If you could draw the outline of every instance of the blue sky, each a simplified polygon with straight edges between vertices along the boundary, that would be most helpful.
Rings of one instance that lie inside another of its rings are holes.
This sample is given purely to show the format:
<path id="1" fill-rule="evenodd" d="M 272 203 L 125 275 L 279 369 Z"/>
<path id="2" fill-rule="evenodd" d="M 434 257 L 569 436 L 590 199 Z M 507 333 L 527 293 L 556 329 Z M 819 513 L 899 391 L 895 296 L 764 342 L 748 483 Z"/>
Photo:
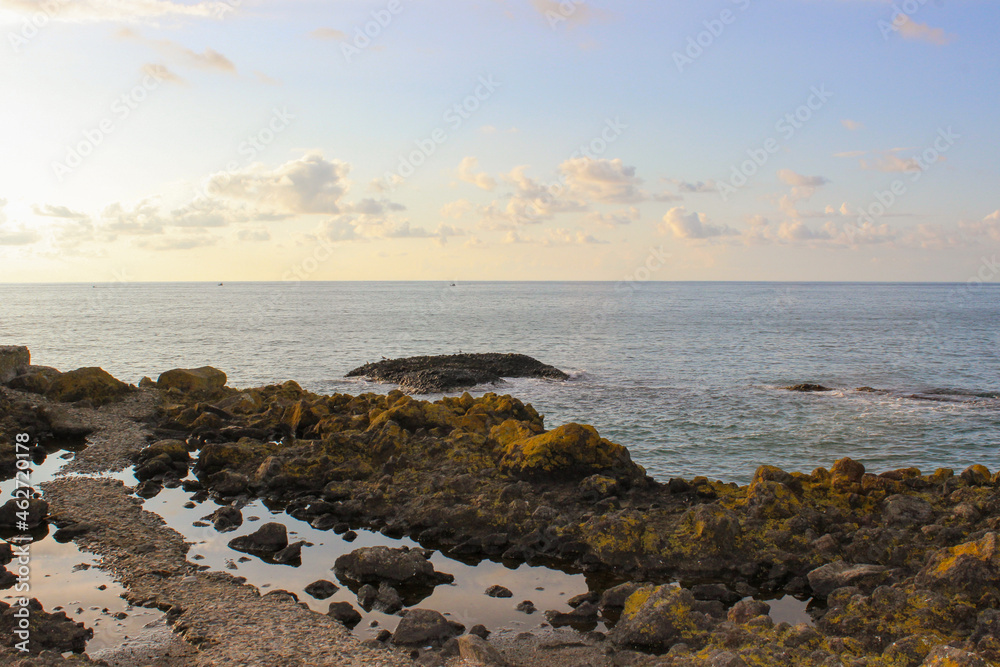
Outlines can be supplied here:
<path id="1" fill-rule="evenodd" d="M 996 280 L 995 256 L 1000 244 L 997 125 L 1000 5 L 984 2 L 813 0 L 612 3 L 566 0 L 352 1 L 0 0 L 0 128 L 0 281 L 225 280 L 624 280 Z"/>

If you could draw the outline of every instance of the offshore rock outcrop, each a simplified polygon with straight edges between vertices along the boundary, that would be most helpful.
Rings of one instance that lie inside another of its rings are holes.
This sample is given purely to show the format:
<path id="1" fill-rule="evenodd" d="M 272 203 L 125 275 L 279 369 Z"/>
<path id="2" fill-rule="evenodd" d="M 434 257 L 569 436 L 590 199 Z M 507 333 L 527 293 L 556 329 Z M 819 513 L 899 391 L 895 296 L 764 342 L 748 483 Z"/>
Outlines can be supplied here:
<path id="1" fill-rule="evenodd" d="M 569 376 L 558 369 L 525 355 L 511 354 L 485 353 L 414 357 L 401 359 L 387 359 L 359 367 L 349 372 L 346 377 L 363 377 L 374 382 L 398 384 L 401 389 L 409 392 L 421 394 L 444 392 L 486 384 L 496 384 L 507 378 L 530 377 L 557 380 L 567 380 Z"/>

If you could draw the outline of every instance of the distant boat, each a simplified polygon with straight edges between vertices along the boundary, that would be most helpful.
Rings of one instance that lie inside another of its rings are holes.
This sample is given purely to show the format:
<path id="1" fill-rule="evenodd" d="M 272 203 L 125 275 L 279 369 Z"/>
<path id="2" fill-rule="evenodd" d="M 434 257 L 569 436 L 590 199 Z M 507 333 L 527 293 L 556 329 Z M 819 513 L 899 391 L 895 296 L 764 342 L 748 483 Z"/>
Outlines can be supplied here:
<path id="1" fill-rule="evenodd" d="M 450 287 L 455 287 L 457 286 L 456 283 L 451 283 Z"/>
<path id="2" fill-rule="evenodd" d="M 225 284 L 220 282 L 218 285 L 218 286 L 222 286 Z"/>

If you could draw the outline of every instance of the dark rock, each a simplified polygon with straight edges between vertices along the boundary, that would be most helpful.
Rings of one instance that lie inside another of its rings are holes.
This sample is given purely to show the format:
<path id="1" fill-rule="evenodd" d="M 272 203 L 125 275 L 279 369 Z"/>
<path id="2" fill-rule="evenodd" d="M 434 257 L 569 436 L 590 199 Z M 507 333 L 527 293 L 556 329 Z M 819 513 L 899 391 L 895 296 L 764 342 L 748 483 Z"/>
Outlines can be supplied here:
<path id="1" fill-rule="evenodd" d="M 327 580 L 318 580 L 304 587 L 305 592 L 316 599 L 323 600 L 328 598 L 335 594 L 340 589 L 337 585 Z"/>
<path id="2" fill-rule="evenodd" d="M 814 594 L 821 597 L 826 597 L 836 589 L 848 586 L 856 586 L 870 590 L 887 580 L 888 576 L 886 567 L 868 564 L 850 564 L 843 561 L 836 561 L 815 569 L 808 573 L 807 577 L 810 586 Z"/>
<path id="3" fill-rule="evenodd" d="M 481 624 L 476 624 L 467 632 L 471 635 L 477 636 L 484 640 L 488 638 L 491 633 L 485 626 Z"/>
<path id="4" fill-rule="evenodd" d="M 229 547 L 238 551 L 257 554 L 272 554 L 280 551 L 288 546 L 287 531 L 283 524 L 271 522 L 265 524 L 252 534 L 235 538 L 229 542 Z"/>
<path id="5" fill-rule="evenodd" d="M 362 619 L 361 615 L 349 602 L 336 602 L 330 604 L 327 614 L 344 625 L 349 629 L 353 629 Z"/>
<path id="6" fill-rule="evenodd" d="M 783 388 L 789 391 L 808 393 L 813 392 L 824 392 L 831 391 L 831 389 L 822 385 L 813 383 L 804 383 L 785 387 Z"/>
<path id="7" fill-rule="evenodd" d="M 917 497 L 897 494 L 888 497 L 884 502 L 883 516 L 889 525 L 898 526 L 910 526 L 916 524 L 927 524 L 933 516 L 933 509 L 930 503 Z"/>
<path id="8" fill-rule="evenodd" d="M 466 388 L 481 384 L 491 384 L 499 382 L 504 378 L 527 377 L 567 380 L 569 376 L 561 371 L 525 355 L 488 353 L 416 357 L 383 361 L 364 365 L 349 372 L 346 377 L 366 377 L 369 381 L 399 384 L 401 388 L 417 393 L 433 393 L 450 391 L 459 388 Z"/>
<path id="9" fill-rule="evenodd" d="M 62 527 L 55 531 L 53 537 L 57 542 L 66 543 L 73 540 L 78 537 L 88 533 L 96 529 L 95 524 L 85 523 L 74 523 Z"/>
<path id="10" fill-rule="evenodd" d="M 163 488 L 162 483 L 154 480 L 147 480 L 139 483 L 135 488 L 135 494 L 143 498 L 152 498 L 161 492 Z"/>
<path id="11" fill-rule="evenodd" d="M 15 498 L 7 501 L 0 509 L 0 528 L 15 529 L 22 531 L 36 528 L 47 520 L 49 506 L 46 501 L 38 498 L 25 499 Z"/>
<path id="12" fill-rule="evenodd" d="M 307 543 L 304 541 L 298 541 L 291 544 L 277 552 L 271 558 L 278 563 L 297 566 L 301 564 L 301 550 Z"/>
<path id="13" fill-rule="evenodd" d="M 364 547 L 338 557 L 334 569 L 340 579 L 361 583 L 379 583 L 384 582 L 396 585 L 414 585 L 433 586 L 443 583 L 450 583 L 455 579 L 452 575 L 436 572 L 423 551 L 415 549 L 397 548 L 381 547 Z"/>
<path id="14" fill-rule="evenodd" d="M 742 599 L 741 595 L 732 591 L 722 584 L 702 584 L 691 587 L 691 592 L 695 599 L 705 601 L 719 601 L 728 605 L 734 604 Z"/>
<path id="15" fill-rule="evenodd" d="M 220 532 L 229 532 L 241 526 L 243 522 L 243 518 L 241 510 L 237 507 L 231 505 L 219 508 L 210 515 L 204 518 L 211 520 L 215 529 Z"/>
<path id="16" fill-rule="evenodd" d="M 602 594 L 598 603 L 599 608 L 619 609 L 623 608 L 627 599 L 635 592 L 641 588 L 652 585 L 648 583 L 628 582 L 608 589 Z"/>
<path id="17" fill-rule="evenodd" d="M 766 602 L 755 600 L 742 600 L 734 605 L 728 612 L 728 620 L 733 623 L 738 624 L 743 624 L 759 616 L 765 616 L 769 614 L 770 610 L 770 606 Z"/>
<path id="18" fill-rule="evenodd" d="M 241 494 L 245 492 L 249 485 L 249 479 L 244 475 L 227 470 L 223 470 L 209 477 L 207 481 L 209 486 L 218 493 L 223 496 L 233 496 Z"/>
<path id="19" fill-rule="evenodd" d="M 513 593 L 505 587 L 500 585 L 491 585 L 486 591 L 486 595 L 495 598 L 509 598 L 513 597 Z"/>
<path id="20" fill-rule="evenodd" d="M 450 638 L 462 634 L 465 629 L 463 625 L 449 620 L 437 611 L 422 609 L 410 609 L 398 625 L 392 637 L 393 643 L 402 646 L 420 646 L 432 643 L 441 643 Z"/>
<path id="21" fill-rule="evenodd" d="M 524 613 L 529 615 L 535 613 L 537 610 L 532 601 L 526 600 L 517 604 L 515 608 L 516 610 Z"/>
<path id="22" fill-rule="evenodd" d="M 37 654 L 42 651 L 49 651 L 82 653 L 85 649 L 87 641 L 93 637 L 93 630 L 85 627 L 83 623 L 78 623 L 69 618 L 63 610 L 47 614 L 37 599 L 29 599 L 27 606 L 30 612 L 28 648 L 31 653 Z M 18 602 L 13 605 L 0 601 L 0 635 L 6 644 L 14 639 L 14 629 L 19 627 L 19 618 L 14 615 L 23 608 Z"/>
<path id="23" fill-rule="evenodd" d="M 508 663 L 495 648 L 486 641 L 484 637 L 471 633 L 469 635 L 458 637 L 457 644 L 459 657 L 463 660 L 463 664 L 480 667 L 507 667 Z"/>
<path id="24" fill-rule="evenodd" d="M 586 630 L 592 629 L 596 626 L 598 618 L 598 607 L 594 604 L 590 602 L 584 602 L 570 612 L 560 612 L 556 610 L 549 610 L 545 612 L 545 616 L 549 623 L 554 627 L 559 627 L 570 626 L 577 629 Z"/>
<path id="25" fill-rule="evenodd" d="M 89 423 L 72 414 L 65 407 L 58 405 L 49 405 L 39 409 L 39 415 L 48 422 L 50 432 L 57 438 L 80 438 L 90 434 L 95 430 Z"/>
<path id="26" fill-rule="evenodd" d="M 30 353 L 27 347 L 21 346 L 0 346 L 0 384 L 6 384 L 29 369 L 30 363 Z"/>

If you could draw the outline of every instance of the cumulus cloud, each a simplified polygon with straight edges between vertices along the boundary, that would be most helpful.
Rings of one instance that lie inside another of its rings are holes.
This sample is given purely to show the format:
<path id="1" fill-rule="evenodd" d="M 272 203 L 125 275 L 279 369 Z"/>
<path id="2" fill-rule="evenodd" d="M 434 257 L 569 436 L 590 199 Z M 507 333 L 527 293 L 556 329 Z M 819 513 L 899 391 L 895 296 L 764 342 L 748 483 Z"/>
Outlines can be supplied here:
<path id="1" fill-rule="evenodd" d="M 706 214 L 695 212 L 688 212 L 685 207 L 676 207 L 669 210 L 664 216 L 658 228 L 661 233 L 670 234 L 678 238 L 696 240 L 739 235 L 737 231 L 725 225 L 717 225 L 709 224 Z"/>
<path id="2" fill-rule="evenodd" d="M 220 197 L 253 203 L 256 206 L 264 206 L 285 214 L 336 214 L 341 212 L 341 201 L 347 189 L 346 179 L 350 169 L 349 165 L 338 161 L 328 161 L 317 151 L 271 170 L 258 163 L 241 171 L 216 173 L 209 178 L 207 190 Z"/>
<path id="3" fill-rule="evenodd" d="M 559 168 L 567 183 L 573 196 L 580 199 L 610 203 L 636 203 L 648 199 L 648 195 L 638 188 L 642 181 L 637 177 L 635 168 L 624 165 L 621 159 L 609 160 L 605 159 L 575 158 L 565 161 Z"/>
<path id="4" fill-rule="evenodd" d="M 959 229 L 965 234 L 969 236 L 978 238 L 983 237 L 988 238 L 994 241 L 1000 241 L 1000 210 L 998 210 L 978 221 L 972 222 L 959 222 Z"/>
<path id="5" fill-rule="evenodd" d="M 841 122 L 843 126 L 847 129 L 851 131 L 857 131 L 865 128 L 864 124 L 850 119 L 843 119 Z"/>
<path id="6" fill-rule="evenodd" d="M 220 1 L 180 2 L 172 0 L 76 0 L 57 2 L 50 0 L 0 0 L 0 12 L 5 10 L 12 13 L 33 16 L 41 13 L 55 20 L 84 22 L 89 21 L 137 21 L 175 16 L 180 17 L 185 16 L 199 18 L 219 18 L 232 10 L 232 4 Z"/>
<path id="7" fill-rule="evenodd" d="M 478 165 L 478 159 L 470 156 L 462 159 L 457 171 L 458 178 L 462 181 L 472 184 L 479 188 L 487 191 L 491 191 L 495 189 L 497 184 L 496 179 L 483 172 L 476 172 Z"/>
<path id="8" fill-rule="evenodd" d="M 463 199 L 445 204 L 440 211 L 442 217 L 454 219 L 460 219 L 474 210 L 473 204 L 467 200 Z"/>

